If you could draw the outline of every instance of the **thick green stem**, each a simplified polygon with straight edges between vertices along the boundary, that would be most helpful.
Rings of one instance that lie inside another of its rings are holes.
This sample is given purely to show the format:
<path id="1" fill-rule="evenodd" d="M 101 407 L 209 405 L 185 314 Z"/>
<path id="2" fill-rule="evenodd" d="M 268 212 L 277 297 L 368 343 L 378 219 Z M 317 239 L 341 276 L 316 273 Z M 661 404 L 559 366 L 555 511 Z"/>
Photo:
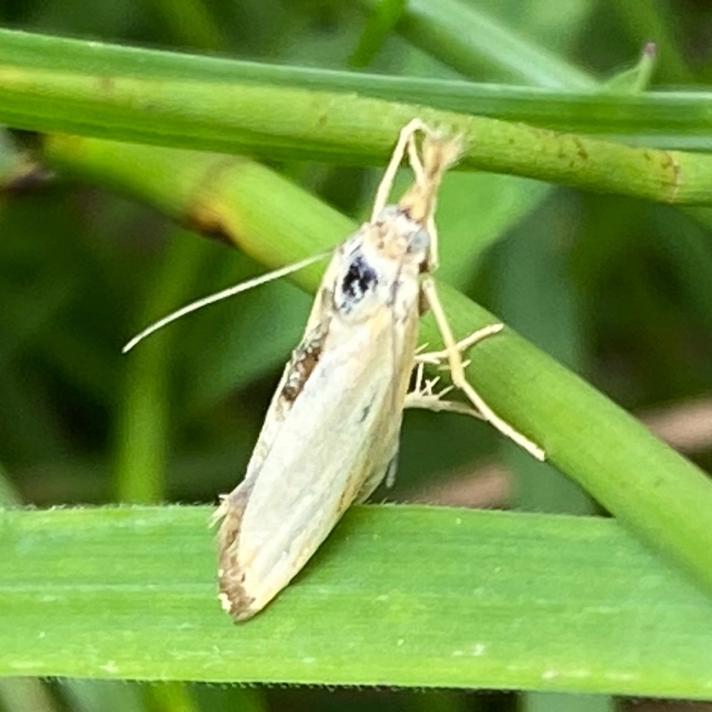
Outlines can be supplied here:
<path id="1" fill-rule="evenodd" d="M 682 152 L 641 149 L 512 123 L 357 96 L 250 84 L 199 83 L 176 80 L 89 76 L 10 67 L 0 69 L 0 119 L 14 126 L 47 131 L 59 130 L 152 143 L 264 155 L 327 159 L 353 163 L 383 163 L 400 128 L 415 116 L 449 132 L 462 134 L 467 146 L 459 167 L 520 175 L 598 191 L 614 192 L 673 204 L 712 205 L 712 156 Z"/>
<path id="2" fill-rule="evenodd" d="M 478 84 L 473 82 L 371 74 L 239 61 L 207 56 L 143 49 L 0 29 L 0 68 L 19 68 L 31 74 L 49 71 L 98 77 L 135 77 L 208 84 L 214 88 L 248 83 L 343 93 L 356 92 L 363 96 L 424 105 L 439 109 L 524 122 L 545 128 L 604 136 L 631 144 L 699 150 L 712 150 L 712 98 L 709 91 L 648 92 L 639 96 L 606 94 L 590 90 L 569 91 L 496 84 Z M 448 35 L 443 45 L 452 44 Z"/>

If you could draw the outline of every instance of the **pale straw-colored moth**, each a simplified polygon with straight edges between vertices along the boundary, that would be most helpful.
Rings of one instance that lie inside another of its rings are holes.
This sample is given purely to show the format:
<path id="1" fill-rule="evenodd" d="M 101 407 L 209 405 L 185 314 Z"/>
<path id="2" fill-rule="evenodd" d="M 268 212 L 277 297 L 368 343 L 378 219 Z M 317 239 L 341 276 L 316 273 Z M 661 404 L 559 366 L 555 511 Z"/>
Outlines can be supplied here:
<path id="1" fill-rule="evenodd" d="M 219 522 L 219 597 L 224 609 L 237 621 L 247 620 L 266 606 L 306 564 L 351 504 L 365 500 L 384 479 L 394 478 L 403 408 L 415 407 L 462 412 L 484 419 L 538 459 L 544 459 L 543 451 L 493 412 L 465 377 L 462 352 L 484 338 L 502 330 L 502 324 L 491 324 L 456 343 L 440 302 L 432 275 L 437 265 L 437 234 L 434 221 L 437 193 L 444 172 L 458 159 L 462 148 L 461 138 L 443 135 L 415 119 L 403 128 L 377 192 L 371 218 L 334 250 L 321 283 L 300 344 L 295 349 L 273 397 L 243 481 L 222 499 L 214 519 Z M 126 345 L 125 351 L 154 330 L 192 310 L 301 268 L 325 256 L 319 255 L 202 299 L 157 322 Z M 431 309 L 446 348 L 439 352 L 416 352 L 420 315 L 427 308 Z M 424 379 L 423 365 L 447 363 L 453 386 L 460 389 L 470 403 L 445 400 L 443 396 L 450 388 L 435 393 L 435 380 Z M 394 177 L 405 153 L 414 174 L 414 182 L 397 204 L 387 204 Z M 407 392 L 415 368 L 415 390 Z M 424 136 L 420 147 L 415 138 L 420 132 Z"/>

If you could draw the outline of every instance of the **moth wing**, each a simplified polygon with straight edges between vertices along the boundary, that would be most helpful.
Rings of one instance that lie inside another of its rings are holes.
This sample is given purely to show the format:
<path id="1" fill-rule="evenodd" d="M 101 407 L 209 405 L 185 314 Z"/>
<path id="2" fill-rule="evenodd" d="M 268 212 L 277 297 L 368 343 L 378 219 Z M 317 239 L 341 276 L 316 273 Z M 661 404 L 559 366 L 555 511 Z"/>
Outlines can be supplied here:
<path id="1" fill-rule="evenodd" d="M 294 356 L 286 365 L 269 407 L 258 439 L 249 462 L 242 482 L 228 495 L 222 496 L 222 502 L 213 516 L 213 522 L 225 520 L 232 506 L 234 518 L 240 499 L 244 499 L 247 489 L 251 490 L 254 481 L 261 468 L 265 456 L 271 450 L 275 438 L 279 432 L 291 409 L 291 404 L 284 401 L 281 395 L 293 369 Z M 301 342 L 294 352 L 296 354 L 303 352 L 322 335 L 325 339 L 331 315 L 331 300 L 334 276 L 338 272 L 341 256 L 337 249 L 324 274 L 307 322 Z"/>
<path id="2" fill-rule="evenodd" d="M 383 458 L 381 462 L 375 464 L 371 472 L 362 485 L 360 489 L 357 493 L 354 501 L 357 503 L 365 502 L 385 478 L 387 488 L 390 487 L 395 480 L 397 468 L 399 445 L 399 433 L 391 438 L 390 446 L 383 448 Z"/>
<path id="3" fill-rule="evenodd" d="M 248 468 L 248 479 L 233 492 L 222 506 L 220 582 L 224 607 L 238 620 L 249 618 L 266 605 L 302 568 L 354 500 L 368 496 L 381 480 L 396 451 L 402 415 L 402 404 L 409 380 L 414 342 L 417 337 L 417 313 L 401 333 L 396 361 L 401 365 L 397 373 L 383 365 L 392 363 L 393 325 L 386 309 L 382 318 L 351 329 L 347 340 L 332 337 L 285 419 L 273 427 L 268 448 L 259 454 L 256 468 Z M 280 406 L 275 400 L 271 409 Z"/>

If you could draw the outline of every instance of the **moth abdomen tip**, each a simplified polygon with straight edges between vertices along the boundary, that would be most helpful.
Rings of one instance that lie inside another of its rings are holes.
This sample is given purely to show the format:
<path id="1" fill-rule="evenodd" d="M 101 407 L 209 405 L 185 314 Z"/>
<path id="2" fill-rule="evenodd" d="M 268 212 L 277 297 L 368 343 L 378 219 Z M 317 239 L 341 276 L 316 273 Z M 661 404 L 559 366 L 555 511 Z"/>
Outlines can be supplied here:
<path id="1" fill-rule="evenodd" d="M 255 615 L 260 609 L 253 607 L 254 597 L 247 595 L 242 585 L 233 582 L 226 584 L 221 583 L 221 589 L 218 595 L 218 599 L 223 610 L 231 616 L 235 622 L 241 622 L 247 620 Z"/>

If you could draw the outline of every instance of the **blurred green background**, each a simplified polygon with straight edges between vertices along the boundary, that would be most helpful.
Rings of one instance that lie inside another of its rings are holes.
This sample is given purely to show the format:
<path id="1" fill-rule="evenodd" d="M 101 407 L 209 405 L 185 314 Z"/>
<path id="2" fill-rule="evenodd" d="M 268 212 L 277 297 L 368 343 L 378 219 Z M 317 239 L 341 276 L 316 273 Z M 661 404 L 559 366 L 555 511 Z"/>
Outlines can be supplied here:
<path id="1" fill-rule="evenodd" d="M 213 502 L 240 479 L 282 365 L 300 335 L 311 299 L 288 283 L 273 284 L 197 314 L 155 337 L 142 354 L 121 356 L 121 345 L 150 320 L 188 300 L 260 272 L 261 268 L 225 245 L 196 237 L 145 206 L 53 174 L 2 192 L 0 199 L 0 463 L 5 499 L 38 505 L 140 501 Z M 591 195 L 503 175 L 448 175 L 439 205 L 443 279 L 449 280 L 628 409 L 647 416 L 659 431 L 703 466 L 712 466 L 712 248 L 708 216 L 617 197 Z M 206 52 L 260 61 L 427 76 L 527 84 L 523 67 L 505 67 L 484 52 L 480 66 L 453 66 L 446 55 L 418 49 L 417 31 L 375 33 L 361 4 L 319 1 L 133 0 L 93 3 L 83 0 L 5 0 L 0 6 L 1 26 L 153 47 Z M 601 81 L 634 64 L 645 42 L 655 41 L 659 56 L 652 87 L 699 87 L 712 78 L 712 8 L 704 1 L 618 3 L 613 0 L 470 0 L 469 4 L 533 46 L 544 47 Z M 503 710 L 612 710 L 619 704 L 602 698 L 429 692 L 240 689 L 215 686 L 56 682 L 43 684 L 0 682 L 0 706 L 5 709 L 138 710 L 282 709 Z M 408 500 L 554 511 L 589 512 L 597 509 L 575 486 L 528 460 L 482 426 L 455 415 L 407 413 L 396 489 L 377 493 L 376 500 Z M 350 216 L 365 217 L 378 176 L 377 170 L 283 162 L 276 167 Z M 15 146 L 32 145 L 32 136 L 5 133 L 0 146 L 0 168 Z M 449 244 L 469 244 L 467 255 L 447 249 Z"/>

